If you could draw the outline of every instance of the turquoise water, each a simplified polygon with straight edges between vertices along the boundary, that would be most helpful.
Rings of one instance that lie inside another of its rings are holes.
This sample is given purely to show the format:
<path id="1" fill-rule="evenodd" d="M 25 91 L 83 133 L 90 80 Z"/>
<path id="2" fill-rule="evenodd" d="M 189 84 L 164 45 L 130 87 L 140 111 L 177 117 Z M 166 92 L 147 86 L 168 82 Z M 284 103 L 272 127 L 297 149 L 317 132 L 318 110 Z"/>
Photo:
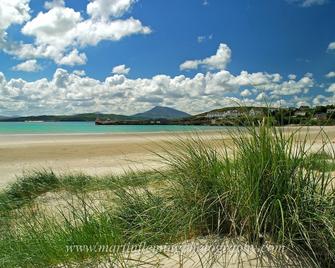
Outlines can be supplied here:
<path id="1" fill-rule="evenodd" d="M 223 127 L 205 126 L 190 126 L 168 125 L 119 125 L 101 126 L 97 126 L 92 122 L 0 122 L 0 134 L 38 134 L 61 133 L 67 134 L 76 133 L 125 133 L 148 132 L 170 132 L 199 131 L 216 130 L 223 129 Z"/>

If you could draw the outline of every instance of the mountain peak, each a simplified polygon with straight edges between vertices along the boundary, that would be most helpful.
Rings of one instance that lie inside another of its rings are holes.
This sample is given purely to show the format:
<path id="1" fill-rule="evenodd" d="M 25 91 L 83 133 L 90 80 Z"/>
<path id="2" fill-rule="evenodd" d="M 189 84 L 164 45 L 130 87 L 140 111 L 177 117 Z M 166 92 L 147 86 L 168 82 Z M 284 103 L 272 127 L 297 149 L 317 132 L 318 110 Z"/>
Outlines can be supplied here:
<path id="1" fill-rule="evenodd" d="M 191 115 L 182 111 L 177 110 L 173 108 L 161 106 L 156 106 L 151 109 L 145 112 L 136 114 L 133 116 L 137 117 L 153 119 L 164 119 L 162 118 L 169 119 L 175 119 L 188 117 Z"/>

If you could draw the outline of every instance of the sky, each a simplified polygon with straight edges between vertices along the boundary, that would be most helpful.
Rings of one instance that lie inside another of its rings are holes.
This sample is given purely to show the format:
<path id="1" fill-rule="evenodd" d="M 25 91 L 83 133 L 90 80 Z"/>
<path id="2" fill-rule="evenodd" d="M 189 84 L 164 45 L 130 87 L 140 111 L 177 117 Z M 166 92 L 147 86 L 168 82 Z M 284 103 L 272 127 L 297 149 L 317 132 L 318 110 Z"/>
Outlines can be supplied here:
<path id="1" fill-rule="evenodd" d="M 193 114 L 228 106 L 270 104 L 274 106 L 287 107 L 305 105 L 315 106 L 335 103 L 335 0 L 329 0 L 117 0 L 0 0 L 0 116 L 55 114 L 71 114 L 93 112 L 124 114 L 129 115 L 144 111 L 158 105 L 171 107 Z"/>

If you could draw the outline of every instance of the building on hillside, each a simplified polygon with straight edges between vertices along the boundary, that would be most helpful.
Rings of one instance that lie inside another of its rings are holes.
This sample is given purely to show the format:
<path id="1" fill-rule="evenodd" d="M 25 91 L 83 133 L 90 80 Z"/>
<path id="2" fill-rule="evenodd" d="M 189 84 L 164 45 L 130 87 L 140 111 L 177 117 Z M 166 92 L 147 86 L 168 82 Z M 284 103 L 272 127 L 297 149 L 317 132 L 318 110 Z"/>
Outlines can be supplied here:
<path id="1" fill-rule="evenodd" d="M 223 119 L 229 117 L 238 117 L 242 115 L 244 113 L 242 113 L 237 110 L 227 110 L 229 111 L 219 112 L 210 112 L 206 114 L 206 118 L 215 119 Z"/>
<path id="2" fill-rule="evenodd" d="M 228 111 L 227 112 L 227 117 L 238 117 L 244 114 L 242 113 L 237 110 L 230 110 Z"/>
<path id="3" fill-rule="evenodd" d="M 327 117 L 327 113 L 319 113 L 314 115 L 314 119 L 319 120 L 326 120 L 328 116 Z"/>
<path id="4" fill-rule="evenodd" d="M 306 116 L 307 112 L 306 111 L 296 110 L 298 111 L 294 112 L 294 116 Z"/>
<path id="5" fill-rule="evenodd" d="M 263 115 L 263 112 L 260 110 L 256 110 L 252 108 L 249 112 L 249 115 L 252 116 L 259 116 Z"/>
<path id="6" fill-rule="evenodd" d="M 326 113 L 329 114 L 335 114 L 335 109 L 333 108 L 331 109 L 327 109 Z"/>
<path id="7" fill-rule="evenodd" d="M 210 112 L 206 114 L 206 117 L 211 119 L 215 118 L 219 118 L 218 119 L 226 117 L 226 112 Z"/>

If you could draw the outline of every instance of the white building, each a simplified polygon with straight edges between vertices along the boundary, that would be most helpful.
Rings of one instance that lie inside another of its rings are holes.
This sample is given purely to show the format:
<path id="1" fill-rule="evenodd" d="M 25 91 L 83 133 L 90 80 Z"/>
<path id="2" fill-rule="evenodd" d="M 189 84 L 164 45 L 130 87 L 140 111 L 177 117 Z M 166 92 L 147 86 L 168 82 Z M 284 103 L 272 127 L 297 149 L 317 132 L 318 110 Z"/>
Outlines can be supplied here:
<path id="1" fill-rule="evenodd" d="M 263 112 L 259 110 L 252 109 L 249 111 L 249 115 L 252 116 L 256 116 L 264 114 L 263 113 Z"/>
<path id="2" fill-rule="evenodd" d="M 221 119 L 229 117 L 238 117 L 243 114 L 241 113 L 237 110 L 227 110 L 229 111 L 219 112 L 210 112 L 206 114 L 206 117 L 211 119 L 215 118 L 217 119 Z"/>
<path id="3" fill-rule="evenodd" d="M 293 114 L 296 116 L 306 116 L 306 112 L 304 111 L 297 111 Z"/>

